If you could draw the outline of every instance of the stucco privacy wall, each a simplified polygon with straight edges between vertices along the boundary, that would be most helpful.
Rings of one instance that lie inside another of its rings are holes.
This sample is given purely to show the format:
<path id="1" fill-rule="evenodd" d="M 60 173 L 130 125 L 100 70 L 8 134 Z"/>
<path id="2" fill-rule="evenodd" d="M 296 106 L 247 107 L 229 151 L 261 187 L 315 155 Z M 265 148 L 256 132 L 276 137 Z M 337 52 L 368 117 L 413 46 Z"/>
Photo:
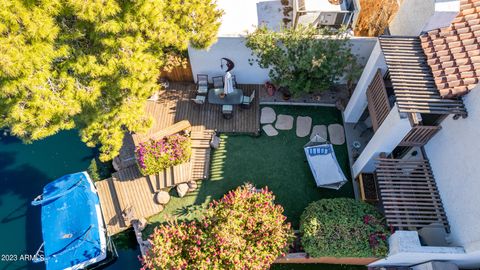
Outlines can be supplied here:
<path id="1" fill-rule="evenodd" d="M 188 51 L 194 79 L 196 80 L 196 74 L 208 74 L 210 78 L 217 75 L 222 75 L 226 72 L 220 68 L 220 59 L 223 57 L 231 59 L 235 63 L 235 67 L 232 72 L 236 77 L 238 83 L 251 84 L 262 84 L 269 80 L 267 69 L 262 69 L 255 62 L 251 66 L 249 59 L 252 59 L 251 50 L 245 46 L 245 37 L 219 37 L 216 43 L 206 50 L 199 50 L 189 47 Z M 359 64 L 365 65 L 375 45 L 376 38 L 362 38 L 352 38 L 350 41 L 352 45 L 351 51 L 358 57 Z"/>
<path id="2" fill-rule="evenodd" d="M 480 85 L 477 85 L 469 94 L 464 97 L 464 102 L 468 112 L 468 118 L 455 120 L 450 117 L 444 120 L 441 124 L 442 128 L 429 142 L 425 147 L 426 153 L 430 161 L 435 178 L 451 228 L 450 239 L 453 245 L 463 246 L 467 252 L 480 251 L 480 164 L 479 160 L 480 148 Z"/>

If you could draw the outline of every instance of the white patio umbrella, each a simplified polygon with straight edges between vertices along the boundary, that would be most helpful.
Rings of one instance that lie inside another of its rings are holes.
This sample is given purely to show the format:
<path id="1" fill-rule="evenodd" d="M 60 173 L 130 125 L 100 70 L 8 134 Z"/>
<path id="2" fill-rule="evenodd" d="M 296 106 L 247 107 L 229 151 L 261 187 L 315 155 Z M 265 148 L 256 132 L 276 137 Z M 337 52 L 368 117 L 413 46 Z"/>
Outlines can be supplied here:
<path id="1" fill-rule="evenodd" d="M 227 72 L 224 79 L 224 94 L 226 95 L 230 94 L 234 92 L 233 81 L 232 76 L 230 72 Z"/>

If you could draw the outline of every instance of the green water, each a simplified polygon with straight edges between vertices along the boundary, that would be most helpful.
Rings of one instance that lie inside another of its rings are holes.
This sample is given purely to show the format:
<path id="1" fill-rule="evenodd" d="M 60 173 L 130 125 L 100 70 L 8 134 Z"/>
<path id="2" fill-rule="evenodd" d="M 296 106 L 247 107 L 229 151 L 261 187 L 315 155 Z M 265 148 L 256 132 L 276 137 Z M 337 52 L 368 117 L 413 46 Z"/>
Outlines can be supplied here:
<path id="1" fill-rule="evenodd" d="M 32 263 L 20 255 L 33 255 L 42 242 L 40 216 L 40 208 L 30 206 L 31 199 L 42 193 L 43 186 L 49 182 L 63 175 L 86 170 L 90 161 L 96 154 L 94 150 L 85 146 L 80 140 L 76 131 L 62 132 L 56 135 L 29 145 L 22 144 L 18 139 L 2 135 L 4 131 L 0 131 L 0 261 L 0 270 L 13 269 L 45 269 L 44 265 Z M 138 250 L 124 248 L 119 250 L 119 259 L 107 269 L 138 269 L 140 266 L 137 259 Z"/>

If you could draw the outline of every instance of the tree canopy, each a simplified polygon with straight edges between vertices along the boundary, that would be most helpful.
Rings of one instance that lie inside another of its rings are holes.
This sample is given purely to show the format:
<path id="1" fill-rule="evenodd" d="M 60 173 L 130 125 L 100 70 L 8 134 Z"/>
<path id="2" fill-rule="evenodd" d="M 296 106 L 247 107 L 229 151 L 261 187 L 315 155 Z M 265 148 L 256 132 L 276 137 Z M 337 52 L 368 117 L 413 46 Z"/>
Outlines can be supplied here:
<path id="1" fill-rule="evenodd" d="M 317 91 L 327 90 L 338 80 L 358 66 L 356 57 L 352 54 L 348 36 L 345 29 L 333 31 L 326 28 L 318 29 L 316 27 L 300 25 L 294 28 L 286 28 L 279 31 L 274 31 L 264 27 L 257 28 L 254 32 L 248 34 L 246 44 L 252 51 L 252 55 L 257 56 L 251 63 L 257 62 L 261 68 L 270 68 L 269 75 L 273 82 L 287 88 L 295 95 Z M 348 80 L 357 79 L 347 75 Z"/>
<path id="2" fill-rule="evenodd" d="M 0 127 L 9 127 L 12 133 L 28 143 L 54 134 L 61 130 L 78 128 L 83 141 L 90 147 L 100 146 L 101 160 L 109 160 L 118 154 L 126 130 L 133 132 L 145 130 L 151 122 L 143 115 L 145 100 L 160 88 L 157 82 L 161 69 L 169 69 L 178 64 L 189 44 L 196 48 L 205 48 L 215 42 L 221 14 L 213 0 L 100 0 L 83 1 L 79 0 L 0 0 L 0 61 Z"/>

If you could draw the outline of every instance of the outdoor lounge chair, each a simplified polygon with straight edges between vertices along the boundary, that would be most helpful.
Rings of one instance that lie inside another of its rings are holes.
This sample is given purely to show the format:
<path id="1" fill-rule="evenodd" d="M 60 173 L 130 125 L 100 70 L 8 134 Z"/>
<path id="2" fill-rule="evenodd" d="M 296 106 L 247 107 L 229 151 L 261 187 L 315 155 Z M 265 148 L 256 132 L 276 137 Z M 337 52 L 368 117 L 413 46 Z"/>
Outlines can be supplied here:
<path id="1" fill-rule="evenodd" d="M 224 80 L 223 76 L 215 76 L 217 77 L 212 77 L 213 85 L 214 88 L 223 88 L 224 86 Z"/>
<path id="2" fill-rule="evenodd" d="M 249 108 L 255 97 L 255 89 L 250 96 L 243 96 L 241 107 L 244 108 Z"/>
<path id="3" fill-rule="evenodd" d="M 222 114 L 225 119 L 231 119 L 233 116 L 233 105 L 222 105 Z"/>
<path id="4" fill-rule="evenodd" d="M 197 93 L 200 94 L 204 94 L 208 93 L 208 75 L 201 74 L 197 74 Z"/>
<path id="5" fill-rule="evenodd" d="M 338 162 L 332 145 L 319 135 L 315 135 L 304 147 L 304 151 L 313 176 L 318 187 L 333 189 L 338 190 L 347 182 L 347 180 Z"/>
<path id="6" fill-rule="evenodd" d="M 201 105 L 205 103 L 206 99 L 206 97 L 204 96 L 198 95 L 193 99 L 191 100 L 196 104 Z"/>

